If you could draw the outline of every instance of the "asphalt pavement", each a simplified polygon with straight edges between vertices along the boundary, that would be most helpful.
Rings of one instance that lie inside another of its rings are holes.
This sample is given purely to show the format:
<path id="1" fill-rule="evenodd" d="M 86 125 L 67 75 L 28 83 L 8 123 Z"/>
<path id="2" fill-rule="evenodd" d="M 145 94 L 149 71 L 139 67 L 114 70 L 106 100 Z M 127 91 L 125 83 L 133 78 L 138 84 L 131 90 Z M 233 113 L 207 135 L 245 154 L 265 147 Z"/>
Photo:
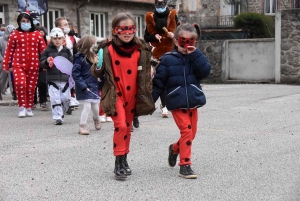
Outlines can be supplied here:
<path id="1" fill-rule="evenodd" d="M 189 180 L 178 177 L 179 165 L 172 168 L 167 165 L 168 146 L 178 140 L 179 132 L 171 115 L 167 118 L 161 118 L 159 108 L 152 115 L 140 117 L 140 127 L 132 132 L 131 149 L 127 159 L 132 170 L 132 175 L 125 181 L 116 181 L 113 174 L 114 164 L 114 158 L 112 150 L 113 123 L 103 123 L 100 131 L 94 130 L 91 113 L 89 119 L 90 135 L 84 136 L 77 134 L 80 115 L 82 107 L 74 111 L 72 115 L 66 115 L 62 126 L 56 126 L 51 118 L 51 111 L 41 111 L 38 107 L 34 112 L 34 117 L 17 118 L 18 108 L 8 95 L 0 103 L 0 201 L 42 201 L 46 200 L 63 201 L 112 201 L 119 200 L 150 201 L 154 200 L 165 201 L 189 200 L 202 201 L 254 201 L 258 200 L 275 201 L 300 201 L 300 106 L 300 86 L 273 84 L 204 84 L 203 88 L 207 98 L 207 104 L 198 110 L 199 118 L 197 136 L 193 142 L 192 167 L 199 177 L 194 180 Z M 159 100 L 155 105 L 159 106 Z"/>

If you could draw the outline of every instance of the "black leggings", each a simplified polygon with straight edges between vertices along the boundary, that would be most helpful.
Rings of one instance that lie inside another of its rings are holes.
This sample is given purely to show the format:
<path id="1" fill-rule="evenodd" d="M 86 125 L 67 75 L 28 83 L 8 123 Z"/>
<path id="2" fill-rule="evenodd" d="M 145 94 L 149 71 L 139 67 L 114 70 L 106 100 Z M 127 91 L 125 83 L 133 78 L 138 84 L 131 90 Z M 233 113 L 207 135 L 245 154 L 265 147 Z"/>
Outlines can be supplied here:
<path id="1" fill-rule="evenodd" d="M 37 104 L 38 103 L 37 100 L 37 89 L 38 87 L 39 97 L 39 103 L 41 103 L 47 102 L 48 85 L 47 83 L 39 82 L 38 83 L 38 84 L 35 90 L 34 99 L 34 104 Z"/>
<path id="2" fill-rule="evenodd" d="M 165 90 L 160 94 L 160 98 L 162 107 L 165 107 L 166 105 L 167 91 L 165 87 Z"/>

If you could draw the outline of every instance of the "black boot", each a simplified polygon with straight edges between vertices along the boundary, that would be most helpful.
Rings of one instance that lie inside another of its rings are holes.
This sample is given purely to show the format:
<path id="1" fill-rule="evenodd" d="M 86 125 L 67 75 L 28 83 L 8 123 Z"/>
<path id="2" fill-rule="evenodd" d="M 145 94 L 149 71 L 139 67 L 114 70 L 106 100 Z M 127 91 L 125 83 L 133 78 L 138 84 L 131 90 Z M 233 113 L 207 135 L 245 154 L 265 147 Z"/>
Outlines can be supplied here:
<path id="1" fill-rule="evenodd" d="M 170 145 L 169 146 L 169 152 L 168 159 L 168 163 L 170 167 L 174 167 L 176 165 L 177 159 L 178 154 L 175 154 L 173 150 L 173 144 L 172 144 Z"/>
<path id="2" fill-rule="evenodd" d="M 127 159 L 127 154 L 125 154 L 123 164 L 123 166 L 126 172 L 126 175 L 131 175 L 132 172 L 128 164 Z"/>
<path id="3" fill-rule="evenodd" d="M 184 166 L 180 166 L 180 169 L 179 176 L 186 179 L 196 179 L 197 177 L 197 173 L 196 175 L 192 169 L 191 169 L 190 165 L 182 165 Z"/>
<path id="4" fill-rule="evenodd" d="M 114 174 L 115 172 L 115 179 L 118 180 L 125 180 L 127 177 L 126 172 L 123 166 L 123 162 L 125 157 L 125 155 L 121 156 L 116 156 L 115 165 Z"/>
<path id="5" fill-rule="evenodd" d="M 134 117 L 133 122 L 133 126 L 136 128 L 140 127 L 139 126 L 139 122 L 138 117 Z"/>

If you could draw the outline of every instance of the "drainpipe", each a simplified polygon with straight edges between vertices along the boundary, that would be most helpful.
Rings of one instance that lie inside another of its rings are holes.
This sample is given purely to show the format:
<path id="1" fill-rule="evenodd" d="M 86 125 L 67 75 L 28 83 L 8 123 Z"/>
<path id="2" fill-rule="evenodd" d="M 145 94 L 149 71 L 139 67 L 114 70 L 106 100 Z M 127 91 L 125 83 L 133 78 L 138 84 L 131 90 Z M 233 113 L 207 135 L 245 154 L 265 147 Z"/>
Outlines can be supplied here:
<path id="1" fill-rule="evenodd" d="M 90 2 L 90 0 L 86 0 L 88 1 L 82 4 L 78 7 L 77 8 L 77 21 L 78 27 L 77 25 L 78 29 L 78 35 L 81 36 L 81 32 L 80 19 L 80 8 L 84 7 L 84 6 Z"/>

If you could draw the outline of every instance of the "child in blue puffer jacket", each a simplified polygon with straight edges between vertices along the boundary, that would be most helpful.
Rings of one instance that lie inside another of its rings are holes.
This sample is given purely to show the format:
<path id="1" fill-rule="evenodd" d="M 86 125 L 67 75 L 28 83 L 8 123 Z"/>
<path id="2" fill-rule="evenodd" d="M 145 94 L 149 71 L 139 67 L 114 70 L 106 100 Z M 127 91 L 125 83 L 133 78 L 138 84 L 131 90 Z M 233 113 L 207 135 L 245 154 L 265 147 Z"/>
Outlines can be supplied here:
<path id="1" fill-rule="evenodd" d="M 98 113 L 99 109 L 100 96 L 98 94 L 98 81 L 96 77 L 92 76 L 90 69 L 93 63 L 97 63 L 98 59 L 97 55 L 93 51 L 93 49 L 96 45 L 96 38 L 92 36 L 83 36 L 77 44 L 78 53 L 74 55 L 74 65 L 72 71 L 72 75 L 75 82 L 76 97 L 78 101 L 79 100 L 83 101 L 83 108 L 80 119 L 79 130 L 78 134 L 84 135 L 88 135 L 89 131 L 87 123 L 89 113 L 92 109 L 94 124 L 96 130 L 101 130 L 101 124 Z"/>
<path id="2" fill-rule="evenodd" d="M 188 179 L 193 179 L 197 178 L 197 174 L 195 174 L 191 168 L 191 153 L 192 143 L 197 131 L 197 125 L 198 117 L 197 108 L 205 105 L 206 99 L 200 85 L 200 80 L 208 76 L 210 72 L 210 64 L 207 59 L 200 50 L 195 47 L 196 42 L 200 35 L 200 27 L 196 24 L 192 25 L 188 23 L 178 26 L 174 34 L 173 40 L 176 46 L 176 49 L 163 55 L 157 68 L 157 71 L 153 80 L 153 93 L 152 91 L 153 100 L 156 101 L 165 88 L 167 89 L 167 95 L 166 106 L 169 111 L 171 111 L 176 124 L 180 131 L 181 136 L 179 140 L 173 144 L 169 145 L 169 151 L 168 162 L 171 167 L 175 167 L 178 154 L 180 155 L 179 167 L 180 166 L 179 176 Z"/>

